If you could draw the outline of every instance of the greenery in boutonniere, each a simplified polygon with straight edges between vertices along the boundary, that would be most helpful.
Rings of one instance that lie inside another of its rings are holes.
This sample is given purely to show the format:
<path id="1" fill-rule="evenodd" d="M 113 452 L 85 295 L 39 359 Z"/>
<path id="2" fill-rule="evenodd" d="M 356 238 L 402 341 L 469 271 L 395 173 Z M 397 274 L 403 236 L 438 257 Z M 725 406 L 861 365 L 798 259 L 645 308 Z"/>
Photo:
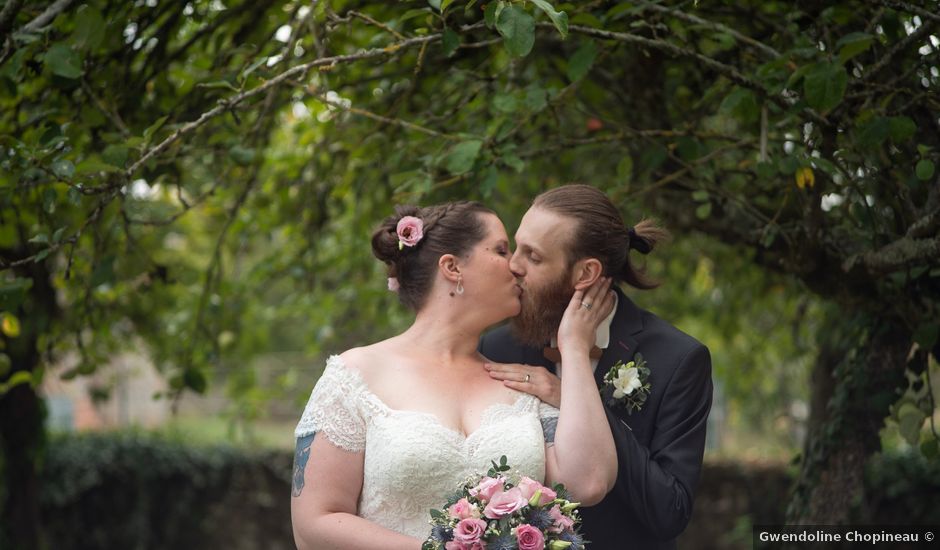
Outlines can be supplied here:
<path id="1" fill-rule="evenodd" d="M 649 370 L 641 354 L 637 353 L 632 361 L 625 364 L 620 360 L 605 374 L 601 394 L 604 403 L 611 407 L 624 407 L 628 414 L 640 410 L 649 395 L 651 386 L 648 382 Z"/>

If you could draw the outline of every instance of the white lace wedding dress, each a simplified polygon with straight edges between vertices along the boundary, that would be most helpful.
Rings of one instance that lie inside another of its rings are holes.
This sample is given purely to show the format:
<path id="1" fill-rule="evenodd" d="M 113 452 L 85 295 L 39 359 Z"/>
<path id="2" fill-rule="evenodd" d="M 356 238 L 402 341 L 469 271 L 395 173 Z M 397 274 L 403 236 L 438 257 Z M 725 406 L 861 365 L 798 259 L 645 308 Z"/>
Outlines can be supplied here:
<path id="1" fill-rule="evenodd" d="M 513 470 L 542 482 L 545 474 L 545 458 L 542 422 L 551 425 L 558 415 L 558 409 L 542 403 L 536 398 L 522 393 L 513 405 L 499 403 L 491 405 L 484 411 L 479 428 L 467 436 L 443 425 L 432 413 L 391 409 L 369 390 L 359 373 L 346 367 L 339 356 L 332 356 L 314 389 L 295 432 L 297 438 L 314 433 L 327 437 L 333 444 L 348 451 L 364 453 L 363 483 L 358 505 L 358 515 L 392 530 L 422 539 L 430 534 L 430 508 L 440 509 L 459 486 L 471 476 L 485 474 L 492 461 L 505 454 Z"/>

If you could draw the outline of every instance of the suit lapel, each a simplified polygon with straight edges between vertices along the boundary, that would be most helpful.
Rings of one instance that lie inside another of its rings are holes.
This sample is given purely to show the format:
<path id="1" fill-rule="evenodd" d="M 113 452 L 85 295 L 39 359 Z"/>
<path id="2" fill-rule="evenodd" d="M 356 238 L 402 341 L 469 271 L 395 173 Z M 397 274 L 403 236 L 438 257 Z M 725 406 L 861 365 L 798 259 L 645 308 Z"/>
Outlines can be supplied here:
<path id="1" fill-rule="evenodd" d="M 626 363 L 632 360 L 637 350 L 637 341 L 633 335 L 642 329 L 642 321 L 639 308 L 630 300 L 623 293 L 620 289 L 615 289 L 618 295 L 618 302 L 617 311 L 611 324 L 609 345 L 605 350 L 598 363 L 595 373 L 595 380 L 598 386 L 602 385 L 603 378 L 610 368 L 619 361 Z"/>

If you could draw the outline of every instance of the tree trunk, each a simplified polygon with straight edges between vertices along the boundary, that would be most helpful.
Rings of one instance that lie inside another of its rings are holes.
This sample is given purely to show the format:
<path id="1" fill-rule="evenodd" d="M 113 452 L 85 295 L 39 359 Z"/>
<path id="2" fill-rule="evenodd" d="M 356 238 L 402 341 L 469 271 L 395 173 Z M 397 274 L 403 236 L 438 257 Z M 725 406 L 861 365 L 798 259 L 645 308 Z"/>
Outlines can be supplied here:
<path id="1" fill-rule="evenodd" d="M 0 522 L 4 527 L 5 533 L 0 533 L 0 546 L 14 550 L 32 550 L 41 548 L 41 528 L 39 506 L 39 456 L 43 450 L 44 436 L 43 422 L 44 414 L 42 404 L 32 387 L 28 384 L 20 384 L 0 398 L 0 446 L 2 453 L 0 460 L 0 473 L 4 489 L 0 511 Z"/>
<path id="2" fill-rule="evenodd" d="M 0 499 L 0 548 L 15 550 L 34 550 L 43 548 L 39 505 L 40 489 L 39 471 L 45 444 L 45 408 L 31 383 L 19 384 L 0 396 Z M 46 264 L 29 263 L 16 269 L 17 276 L 31 279 L 33 283 L 23 303 L 13 312 L 21 321 L 21 332 L 17 337 L 0 336 L 3 340 L 3 351 L 11 358 L 11 368 L 5 382 L 16 373 L 25 371 L 32 375 L 40 365 L 39 335 L 49 332 L 53 320 L 58 314 L 55 291 Z M 27 251 L 12 254 L 14 258 L 27 256 Z M 5 250 L 3 255 L 9 257 L 11 251 Z"/>
<path id="3" fill-rule="evenodd" d="M 880 450 L 879 432 L 889 411 L 889 407 L 896 399 L 895 389 L 901 387 L 905 380 L 906 357 L 912 343 L 911 334 L 899 327 L 905 326 L 898 320 L 890 321 L 872 318 L 867 327 L 859 327 L 868 333 L 849 345 L 849 349 L 832 373 L 833 391 L 824 411 L 814 402 L 814 416 L 803 456 L 801 471 L 788 512 L 788 524 L 844 524 L 850 520 L 853 507 L 860 497 L 863 489 L 865 468 L 870 456 Z M 831 364 L 832 349 L 823 348 L 817 366 L 817 371 L 826 371 Z M 814 398 L 823 400 L 826 389 L 825 385 L 816 387 Z M 819 377 L 825 377 L 825 372 L 818 372 Z"/>

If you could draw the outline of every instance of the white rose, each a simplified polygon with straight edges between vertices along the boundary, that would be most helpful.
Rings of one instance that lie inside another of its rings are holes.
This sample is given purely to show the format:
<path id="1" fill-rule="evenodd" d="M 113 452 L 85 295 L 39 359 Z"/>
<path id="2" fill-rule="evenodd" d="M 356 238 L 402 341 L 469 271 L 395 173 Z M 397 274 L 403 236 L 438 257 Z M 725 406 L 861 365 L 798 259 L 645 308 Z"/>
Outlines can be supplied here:
<path id="1" fill-rule="evenodd" d="M 613 397 L 616 399 L 620 399 L 632 393 L 641 387 L 638 370 L 636 367 L 622 367 L 617 371 L 617 376 L 613 381 L 614 388 Z"/>

